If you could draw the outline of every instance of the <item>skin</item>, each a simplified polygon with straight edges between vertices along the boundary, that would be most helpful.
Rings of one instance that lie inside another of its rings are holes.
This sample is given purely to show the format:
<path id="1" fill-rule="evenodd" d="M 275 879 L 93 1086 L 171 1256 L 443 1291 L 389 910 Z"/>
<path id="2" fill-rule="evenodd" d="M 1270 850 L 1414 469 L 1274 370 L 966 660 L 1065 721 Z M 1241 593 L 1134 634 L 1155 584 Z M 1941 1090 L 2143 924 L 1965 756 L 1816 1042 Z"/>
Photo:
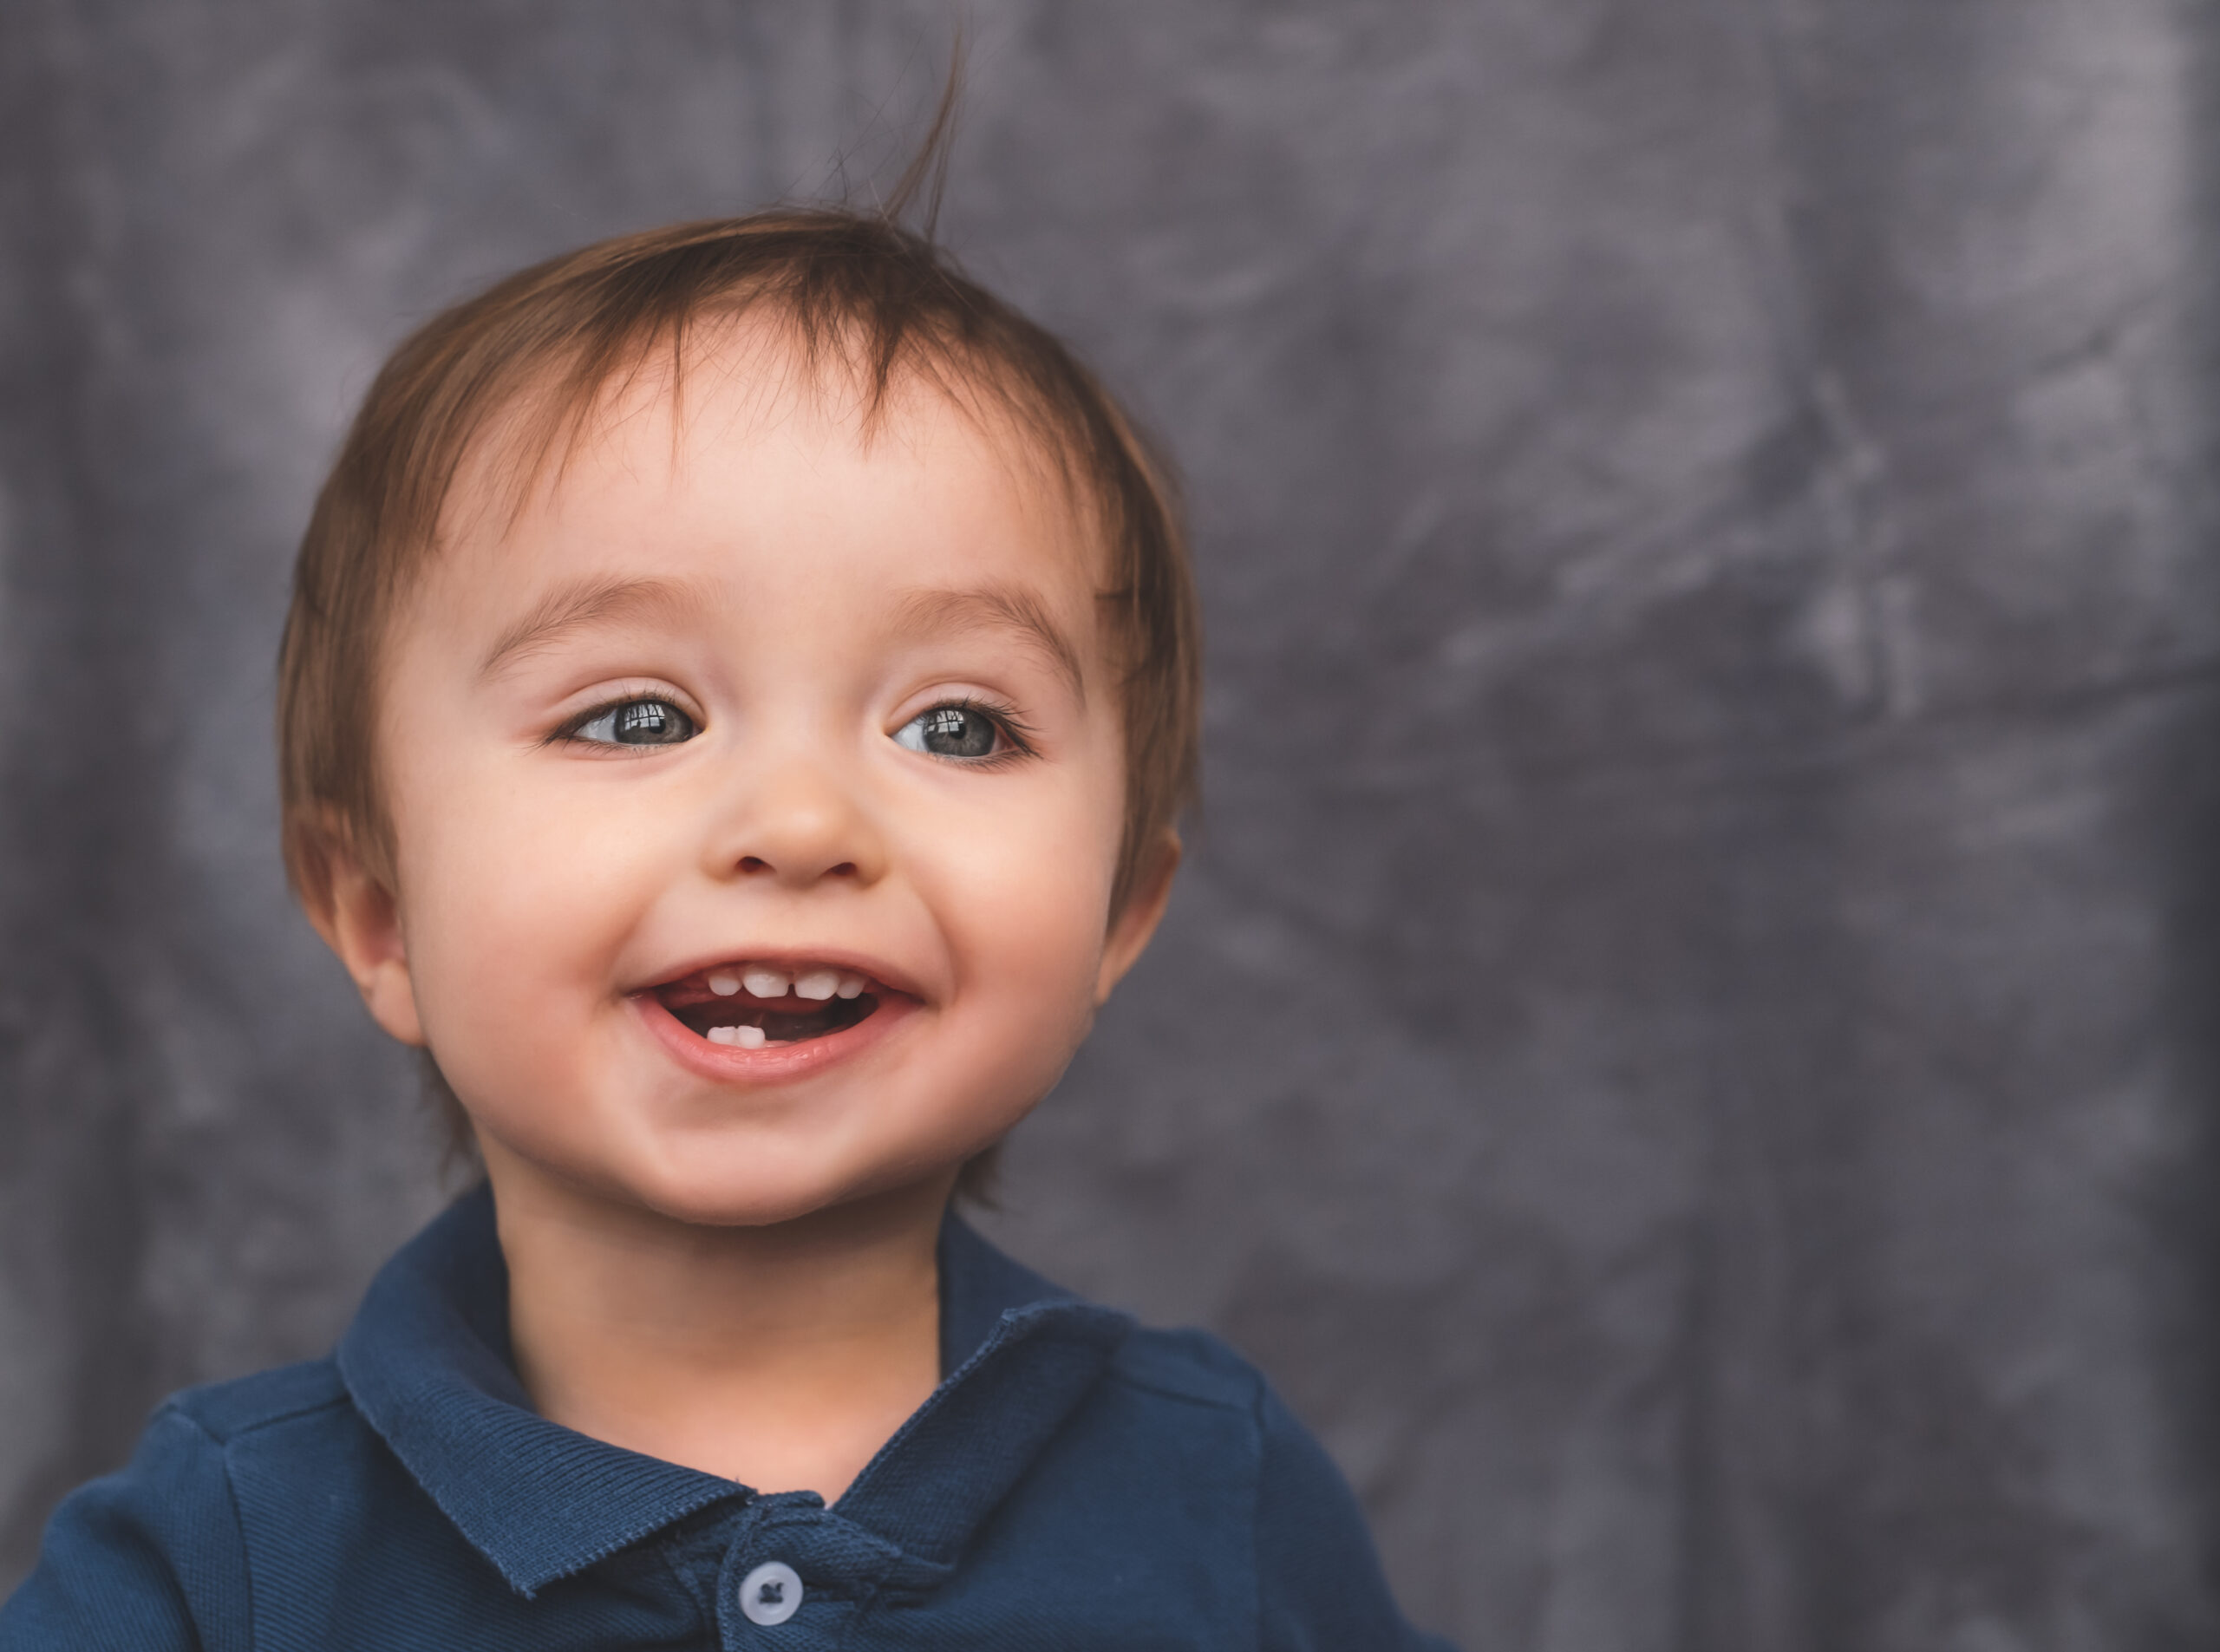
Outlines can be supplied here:
<path id="1" fill-rule="evenodd" d="M 1125 775 L 1115 678 L 1095 630 L 1099 535 L 1037 457 L 997 421 L 909 383 L 867 431 L 839 379 L 811 384 L 760 324 L 696 348 L 676 405 L 665 380 L 644 373 L 516 508 L 498 440 L 464 467 L 442 519 L 441 546 L 386 638 L 377 738 L 391 830 L 391 885 L 336 845 L 333 886 L 312 917 L 391 1035 L 430 1048 L 471 1116 L 496 1195 L 519 1375 L 543 1414 L 584 1433 L 756 1486 L 838 1496 L 939 1380 L 934 1237 L 957 1172 L 1045 1095 L 1157 924 L 1179 852 L 1167 833 L 1136 896 L 1111 912 Z M 882 1009 L 852 1034 L 782 1050 L 721 1050 L 669 1019 L 650 989 L 712 966 L 754 961 L 829 963 L 872 976 Z M 956 702 L 1004 718 L 1009 750 L 976 760 L 913 750 L 896 738 L 924 712 Z M 627 699 L 663 702 L 699 728 L 691 740 L 650 747 L 596 744 L 579 720 Z"/>

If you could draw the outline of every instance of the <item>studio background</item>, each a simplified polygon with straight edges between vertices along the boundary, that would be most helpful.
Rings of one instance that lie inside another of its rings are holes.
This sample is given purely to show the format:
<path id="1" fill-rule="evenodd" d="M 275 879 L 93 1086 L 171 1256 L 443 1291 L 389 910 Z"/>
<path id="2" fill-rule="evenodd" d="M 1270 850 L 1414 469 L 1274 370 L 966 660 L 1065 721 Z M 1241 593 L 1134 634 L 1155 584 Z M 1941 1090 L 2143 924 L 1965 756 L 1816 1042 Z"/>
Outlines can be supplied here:
<path id="1" fill-rule="evenodd" d="M 973 85 L 943 231 L 973 270 L 1069 335 L 1165 434 L 1186 469 L 1211 636 L 1206 819 L 1163 935 L 1061 1090 L 1014 1142 L 997 1235 L 1051 1275 L 1159 1320 L 1208 1322 L 1264 1363 L 1361 1489 L 1407 1608 L 1477 1652 L 1997 1652 L 2220 1645 L 2220 1142 L 2213 1130 L 2220 1035 L 2220 592 L 2213 422 L 2217 16 L 2183 0 L 970 0 Z M 508 268 L 609 232 L 886 180 L 937 86 L 954 11 L 938 3 L 625 0 L 8 0 L 0 36 L 0 1586 L 20 1576 L 62 1492 L 121 1460 L 160 1393 L 326 1348 L 375 1263 L 441 1197 L 411 1079 L 285 898 L 274 840 L 271 666 L 292 546 L 343 421 L 382 355 L 413 322 Z"/>

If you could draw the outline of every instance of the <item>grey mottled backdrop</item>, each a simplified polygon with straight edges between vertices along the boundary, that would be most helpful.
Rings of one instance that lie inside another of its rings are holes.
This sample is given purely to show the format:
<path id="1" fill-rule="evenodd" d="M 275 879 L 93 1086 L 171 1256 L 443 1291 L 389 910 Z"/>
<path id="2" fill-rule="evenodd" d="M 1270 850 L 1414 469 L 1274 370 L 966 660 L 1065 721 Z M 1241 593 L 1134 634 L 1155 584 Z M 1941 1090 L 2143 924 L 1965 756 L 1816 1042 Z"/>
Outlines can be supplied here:
<path id="1" fill-rule="evenodd" d="M 1187 464 L 1213 640 L 1208 825 L 1163 938 L 1063 1088 L 1015 1144 L 1004 1232 L 1041 1266 L 1156 1316 L 1216 1324 L 1271 1368 L 1363 1491 L 1408 1605 L 1474 1648 L 1570 1652 L 2211 1649 L 2220 1633 L 2220 616 L 2214 419 L 2220 13 L 2189 0 L 970 0 L 976 88 L 945 227 L 973 267 L 1064 329 L 1153 417 Z M 324 1348 L 375 1261 L 438 1198 L 408 1078 L 285 900 L 271 823 L 270 664 L 291 543 L 349 401 L 406 325 L 505 268 L 605 232 L 819 190 L 882 178 L 938 77 L 951 12 L 927 0 L 6 0 L 0 53 L 0 1577 L 16 1574 L 62 1489 L 118 1459 L 160 1391 Z"/>

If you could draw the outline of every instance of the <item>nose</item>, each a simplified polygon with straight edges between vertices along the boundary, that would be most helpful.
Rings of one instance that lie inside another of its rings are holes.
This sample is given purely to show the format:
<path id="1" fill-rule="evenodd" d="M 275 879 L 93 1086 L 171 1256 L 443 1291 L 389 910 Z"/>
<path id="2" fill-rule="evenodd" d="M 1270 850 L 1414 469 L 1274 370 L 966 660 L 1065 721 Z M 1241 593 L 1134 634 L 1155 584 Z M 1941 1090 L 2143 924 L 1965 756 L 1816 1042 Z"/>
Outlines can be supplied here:
<path id="1" fill-rule="evenodd" d="M 884 840 L 846 776 L 800 754 L 789 754 L 774 761 L 751 765 L 734 778 L 726 819 L 709 843 L 708 872 L 720 880 L 735 877 L 770 878 L 784 888 L 804 889 L 832 878 L 867 886 L 885 874 L 886 856 Z"/>

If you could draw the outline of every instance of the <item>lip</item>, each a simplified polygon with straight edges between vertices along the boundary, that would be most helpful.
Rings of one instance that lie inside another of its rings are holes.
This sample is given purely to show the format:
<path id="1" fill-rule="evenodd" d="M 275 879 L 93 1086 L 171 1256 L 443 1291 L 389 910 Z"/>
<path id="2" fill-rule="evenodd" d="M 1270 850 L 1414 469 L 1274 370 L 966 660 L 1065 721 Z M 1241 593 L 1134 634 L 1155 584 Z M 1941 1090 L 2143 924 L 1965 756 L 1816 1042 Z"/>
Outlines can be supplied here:
<path id="1" fill-rule="evenodd" d="M 799 1043 L 755 1048 L 712 1043 L 676 1019 L 650 989 L 630 994 L 630 1002 L 649 1031 L 684 1068 L 716 1084 L 774 1085 L 807 1077 L 855 1059 L 885 1038 L 923 1006 L 917 997 L 904 991 L 887 990 L 877 996 L 877 1007 L 870 1015 L 852 1026 Z"/>

